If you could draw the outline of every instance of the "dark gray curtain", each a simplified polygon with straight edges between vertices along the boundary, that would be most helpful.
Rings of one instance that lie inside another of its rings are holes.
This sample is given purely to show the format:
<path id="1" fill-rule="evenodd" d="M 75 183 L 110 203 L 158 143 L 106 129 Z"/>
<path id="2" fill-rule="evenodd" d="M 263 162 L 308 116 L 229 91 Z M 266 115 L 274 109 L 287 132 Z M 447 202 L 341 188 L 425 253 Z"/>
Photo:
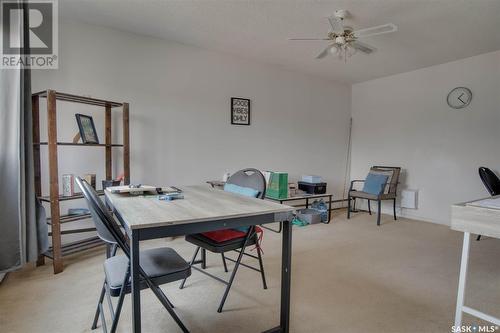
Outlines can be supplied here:
<path id="1" fill-rule="evenodd" d="M 40 253 L 46 252 L 48 245 L 48 235 L 44 209 L 35 199 L 31 102 L 31 70 L 21 67 L 17 69 L 0 69 L 0 76 L 0 273 L 14 270 L 22 267 L 25 263 L 35 261 Z M 24 48 L 29 50 L 28 10 L 24 7 L 22 24 L 23 35 L 18 37 L 24 39 Z"/>

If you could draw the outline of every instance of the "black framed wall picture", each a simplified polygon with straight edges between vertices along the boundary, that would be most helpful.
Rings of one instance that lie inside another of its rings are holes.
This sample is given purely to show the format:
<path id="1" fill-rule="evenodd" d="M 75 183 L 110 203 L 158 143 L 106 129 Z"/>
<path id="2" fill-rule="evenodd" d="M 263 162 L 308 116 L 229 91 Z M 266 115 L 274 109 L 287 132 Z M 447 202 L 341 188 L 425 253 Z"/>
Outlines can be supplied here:
<path id="1" fill-rule="evenodd" d="M 80 136 L 84 144 L 98 144 L 99 142 L 93 119 L 91 116 L 80 114 L 75 114 L 77 122 L 79 128 Z"/>
<path id="2" fill-rule="evenodd" d="M 236 125 L 250 125 L 250 99 L 238 98 L 233 97 L 231 100 L 231 124 Z"/>

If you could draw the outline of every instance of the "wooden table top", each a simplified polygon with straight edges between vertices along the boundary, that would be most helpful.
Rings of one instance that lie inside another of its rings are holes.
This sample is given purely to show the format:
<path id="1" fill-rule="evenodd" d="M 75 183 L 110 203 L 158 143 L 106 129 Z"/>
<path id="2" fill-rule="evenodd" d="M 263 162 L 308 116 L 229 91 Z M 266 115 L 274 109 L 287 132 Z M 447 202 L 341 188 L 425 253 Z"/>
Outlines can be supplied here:
<path id="1" fill-rule="evenodd" d="M 198 222 L 211 221 L 268 214 L 290 213 L 294 211 L 293 207 L 277 203 L 218 190 L 205 185 L 197 185 L 195 186 L 176 186 L 183 191 L 184 199 L 169 201 L 159 200 L 157 195 L 143 196 L 131 196 L 124 194 L 113 194 L 106 190 L 105 194 L 110 203 L 119 213 L 124 222 L 131 229 L 137 229 L 170 225 L 174 225 Z"/>
<path id="2" fill-rule="evenodd" d="M 473 200 L 473 201 L 452 205 L 451 218 L 451 229 L 458 231 L 483 235 L 496 238 L 500 238 L 500 209 L 481 207 L 470 205 L 471 203 L 479 200 Z"/>

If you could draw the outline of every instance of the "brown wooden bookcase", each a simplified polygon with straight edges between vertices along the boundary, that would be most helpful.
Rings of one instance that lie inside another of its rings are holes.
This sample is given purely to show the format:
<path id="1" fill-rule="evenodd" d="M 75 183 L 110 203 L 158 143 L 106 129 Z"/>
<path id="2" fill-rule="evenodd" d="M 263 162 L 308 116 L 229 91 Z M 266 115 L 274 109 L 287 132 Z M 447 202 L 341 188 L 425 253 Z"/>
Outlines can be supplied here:
<path id="1" fill-rule="evenodd" d="M 97 236 L 69 243 L 62 244 L 61 235 L 93 231 L 96 228 L 83 228 L 61 231 L 61 224 L 90 218 L 89 214 L 76 216 L 62 215 L 60 211 L 60 201 L 80 199 L 84 197 L 80 193 L 72 196 L 60 196 L 59 191 L 59 182 L 60 176 L 58 170 L 58 146 L 72 146 L 76 148 L 89 147 L 104 148 L 105 154 L 105 173 L 106 179 L 112 179 L 112 148 L 123 148 L 124 184 L 130 184 L 130 157 L 129 134 L 129 104 L 69 94 L 51 90 L 45 90 L 32 95 L 33 133 L 33 141 L 35 184 L 35 191 L 38 198 L 42 201 L 50 203 L 50 217 L 47 221 L 51 228 L 52 245 L 47 253 L 39 258 L 37 264 L 44 264 L 45 257 L 52 258 L 53 268 L 55 274 L 63 271 L 63 256 L 98 246 L 103 244 Z M 68 142 L 59 142 L 57 138 L 57 101 L 62 101 L 103 107 L 105 114 L 105 144 L 88 144 Z M 122 111 L 123 143 L 119 144 L 112 143 L 112 108 L 118 108 Z M 44 144 L 48 146 L 49 190 L 49 195 L 42 195 L 41 162 L 41 148 Z M 48 138 L 47 142 L 40 142 L 40 117 L 39 108 L 40 98 L 45 98 L 47 105 L 47 132 Z M 97 191 L 102 195 L 104 191 Z"/>

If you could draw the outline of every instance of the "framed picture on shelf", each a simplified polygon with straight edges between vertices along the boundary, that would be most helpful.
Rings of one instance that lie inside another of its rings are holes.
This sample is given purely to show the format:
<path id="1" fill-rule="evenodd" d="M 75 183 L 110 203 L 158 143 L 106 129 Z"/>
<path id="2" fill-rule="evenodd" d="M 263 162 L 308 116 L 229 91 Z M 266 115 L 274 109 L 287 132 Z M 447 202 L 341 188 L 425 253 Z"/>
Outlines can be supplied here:
<path id="1" fill-rule="evenodd" d="M 76 119 L 78 124 L 80 136 L 84 144 L 98 144 L 99 142 L 93 119 L 91 116 L 80 114 L 75 114 Z"/>
<path id="2" fill-rule="evenodd" d="M 231 100 L 231 124 L 236 125 L 250 125 L 250 99 L 238 98 L 233 97 Z"/>

